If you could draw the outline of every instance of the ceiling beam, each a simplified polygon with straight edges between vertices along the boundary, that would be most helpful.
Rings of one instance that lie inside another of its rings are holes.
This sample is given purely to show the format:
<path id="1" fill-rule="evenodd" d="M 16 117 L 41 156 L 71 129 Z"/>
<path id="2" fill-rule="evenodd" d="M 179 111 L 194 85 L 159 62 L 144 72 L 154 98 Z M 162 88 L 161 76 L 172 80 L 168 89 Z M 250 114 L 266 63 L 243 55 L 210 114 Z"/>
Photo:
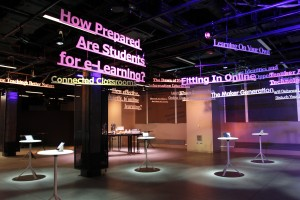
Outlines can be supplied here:
<path id="1" fill-rule="evenodd" d="M 57 1 L 51 4 L 34 15 L 23 22 L 17 27 L 12 30 L 3 36 L 2 39 L 4 39 L 10 36 L 21 29 L 22 27 L 34 19 L 48 10 L 60 2 L 62 0 L 57 0 Z"/>
<path id="2" fill-rule="evenodd" d="M 254 14 L 255 13 L 261 12 L 283 5 L 296 1 L 298 0 L 287 0 L 282 2 L 274 4 L 261 8 L 247 12 L 244 13 L 240 13 L 236 15 L 223 18 L 219 20 L 213 22 L 213 24 L 217 24 L 222 23 L 239 18 Z M 211 21 L 210 23 L 208 23 L 182 31 L 174 33 L 164 37 L 144 43 L 144 45 L 145 45 L 161 41 L 178 35 L 186 34 L 186 33 L 201 29 L 203 29 L 212 25 Z"/>

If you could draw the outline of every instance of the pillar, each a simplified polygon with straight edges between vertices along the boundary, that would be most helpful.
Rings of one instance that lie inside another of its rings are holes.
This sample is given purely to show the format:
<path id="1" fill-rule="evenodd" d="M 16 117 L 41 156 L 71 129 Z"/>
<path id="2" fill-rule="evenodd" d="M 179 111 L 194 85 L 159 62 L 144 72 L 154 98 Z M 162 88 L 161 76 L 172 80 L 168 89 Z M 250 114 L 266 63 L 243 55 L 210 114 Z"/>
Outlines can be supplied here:
<path id="1" fill-rule="evenodd" d="M 0 150 L 2 151 L 2 155 L 5 156 L 15 156 L 18 149 L 17 132 L 16 133 L 17 127 L 17 114 L 18 96 L 18 92 L 14 90 L 10 89 L 5 92 L 3 90 L 1 95 L 0 114 Z"/>
<path id="2" fill-rule="evenodd" d="M 80 169 L 82 176 L 88 177 L 92 177 L 101 175 L 102 169 L 106 169 L 108 166 L 107 128 L 108 120 L 108 91 L 104 87 L 97 85 L 83 85 L 81 86 L 75 86 L 75 92 L 74 127 L 74 144 L 75 168 Z"/>

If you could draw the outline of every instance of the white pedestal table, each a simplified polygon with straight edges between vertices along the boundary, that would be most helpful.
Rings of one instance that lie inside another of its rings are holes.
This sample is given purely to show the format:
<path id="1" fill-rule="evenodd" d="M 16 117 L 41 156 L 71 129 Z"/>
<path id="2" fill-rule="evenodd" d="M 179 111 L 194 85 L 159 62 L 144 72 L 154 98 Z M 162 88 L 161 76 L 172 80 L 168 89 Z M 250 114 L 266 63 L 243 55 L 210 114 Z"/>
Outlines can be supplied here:
<path id="1" fill-rule="evenodd" d="M 39 155 L 52 156 L 54 157 L 54 189 L 53 194 L 50 198 L 50 199 L 54 198 L 56 200 L 60 200 L 60 197 L 58 196 L 57 187 L 57 157 L 61 155 L 64 155 L 73 153 L 73 150 L 65 150 L 61 151 L 55 150 L 46 150 L 42 151 L 39 151 L 38 153 Z"/>
<path id="2" fill-rule="evenodd" d="M 265 160 L 267 160 L 266 156 L 263 154 L 262 149 L 262 141 L 261 137 L 264 136 L 268 135 L 268 133 L 261 132 L 259 133 L 252 133 L 253 136 L 259 136 L 259 153 L 252 161 L 258 158 L 259 156 L 261 159 L 262 163 L 265 163 Z"/>
<path id="3" fill-rule="evenodd" d="M 230 157 L 230 141 L 236 140 L 239 138 L 235 137 L 220 137 L 217 139 L 221 140 L 225 140 L 227 144 L 227 163 L 223 170 L 223 175 L 221 176 L 225 176 L 226 173 L 228 168 L 231 166 L 233 169 L 239 173 L 241 173 L 231 164 Z"/>
<path id="4" fill-rule="evenodd" d="M 32 172 L 34 179 L 37 179 L 37 177 L 36 173 L 33 168 L 32 165 L 32 144 L 35 143 L 39 143 L 42 141 L 40 140 L 21 140 L 18 142 L 23 143 L 29 144 L 29 150 L 27 154 L 25 155 L 28 155 L 28 164 L 24 171 L 19 175 L 19 177 L 26 171 L 29 169 Z"/>
<path id="5" fill-rule="evenodd" d="M 151 140 L 155 139 L 155 137 L 149 136 L 143 136 L 136 138 L 139 140 L 144 140 L 145 157 L 145 160 L 140 167 L 141 169 L 144 164 L 147 169 L 150 163 L 150 161 L 148 159 L 147 148 L 148 150 L 148 141 Z M 152 167 L 153 169 L 153 166 Z"/>

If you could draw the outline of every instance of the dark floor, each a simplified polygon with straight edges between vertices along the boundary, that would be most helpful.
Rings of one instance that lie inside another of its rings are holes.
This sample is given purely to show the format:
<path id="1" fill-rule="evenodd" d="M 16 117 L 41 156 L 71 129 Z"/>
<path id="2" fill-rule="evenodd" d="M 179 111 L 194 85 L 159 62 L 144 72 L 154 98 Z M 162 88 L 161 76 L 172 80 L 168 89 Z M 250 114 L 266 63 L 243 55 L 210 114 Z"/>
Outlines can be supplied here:
<path id="1" fill-rule="evenodd" d="M 185 150 L 156 148 L 149 148 L 148 157 L 154 168 L 159 168 L 158 172 L 139 172 L 135 171 L 143 162 L 145 158 L 143 151 L 139 154 L 129 155 L 125 152 L 111 151 L 109 157 L 109 167 L 104 176 L 89 178 L 80 176 L 80 171 L 73 168 L 73 154 L 58 157 L 58 193 L 61 199 L 75 200 L 79 199 L 86 200 L 100 199 L 107 200 L 175 200 L 179 199 L 190 200 L 300 200 L 300 157 L 290 156 L 275 156 L 267 155 L 268 159 L 274 161 L 273 163 L 254 163 L 250 160 L 257 155 L 251 154 L 231 153 L 231 160 L 234 167 L 243 174 L 235 173 L 231 167 L 225 178 L 219 175 L 222 171 L 226 163 L 226 152 L 211 154 L 189 152 Z M 47 200 L 53 193 L 53 157 L 47 157 L 38 155 L 32 160 L 32 164 L 38 175 L 38 180 L 32 180 L 31 172 L 27 171 L 22 175 L 21 179 L 17 179 L 18 175 L 26 168 L 28 161 L 27 157 L 23 157 L 29 149 L 25 148 L 15 157 L 0 157 L 0 199 L 19 200 Z M 40 150 L 36 148 L 32 152 Z"/>

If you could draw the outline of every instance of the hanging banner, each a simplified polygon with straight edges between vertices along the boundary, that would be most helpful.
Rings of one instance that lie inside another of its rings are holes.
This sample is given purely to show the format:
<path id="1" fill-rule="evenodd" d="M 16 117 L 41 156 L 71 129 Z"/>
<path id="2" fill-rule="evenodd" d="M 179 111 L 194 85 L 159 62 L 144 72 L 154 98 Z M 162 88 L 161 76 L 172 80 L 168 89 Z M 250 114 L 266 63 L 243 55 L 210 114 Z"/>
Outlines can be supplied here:
<path id="1" fill-rule="evenodd" d="M 221 42 L 214 39 L 213 46 L 216 47 L 228 49 L 231 49 L 237 51 L 242 51 L 252 53 L 266 55 L 270 55 L 270 50 L 265 49 L 261 47 L 257 48 L 250 45 L 244 45 L 241 43 L 236 44 L 229 42 Z"/>
<path id="2" fill-rule="evenodd" d="M 5 78 L 6 79 L 0 78 L 0 83 L 9 84 L 21 85 L 26 86 L 40 87 L 47 88 L 55 88 L 55 86 L 50 84 L 42 83 L 31 81 L 15 79 Z"/>
<path id="3" fill-rule="evenodd" d="M 115 86 L 134 86 L 137 84 L 133 81 L 125 80 L 120 80 L 108 79 L 100 77 L 96 77 L 86 78 L 83 77 L 79 78 L 73 78 L 67 77 L 69 78 L 64 77 L 52 76 L 51 79 L 51 83 L 56 84 L 62 84 L 81 85 L 96 85 Z"/>

